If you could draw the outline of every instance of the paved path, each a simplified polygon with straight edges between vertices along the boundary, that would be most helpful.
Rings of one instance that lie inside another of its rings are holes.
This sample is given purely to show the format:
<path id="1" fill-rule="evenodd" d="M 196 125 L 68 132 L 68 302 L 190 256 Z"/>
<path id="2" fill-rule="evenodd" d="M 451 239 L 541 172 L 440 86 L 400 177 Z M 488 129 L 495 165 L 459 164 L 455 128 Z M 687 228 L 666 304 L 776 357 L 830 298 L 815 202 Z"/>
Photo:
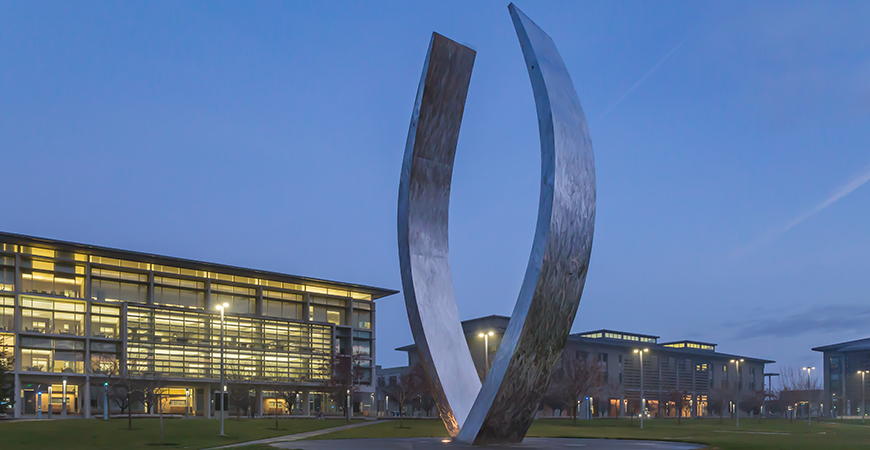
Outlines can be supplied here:
<path id="1" fill-rule="evenodd" d="M 705 445 L 674 442 L 607 439 L 530 438 L 526 438 L 523 443 L 500 446 L 486 446 L 486 450 L 511 449 L 534 450 L 553 449 L 616 450 L 691 450 L 705 448 Z M 440 438 L 379 438 L 377 439 L 356 439 L 334 440 L 300 441 L 289 443 L 279 443 L 272 446 L 285 449 L 320 450 L 342 450 L 346 449 L 363 450 L 427 450 L 466 449 L 472 447 Z"/>
<path id="2" fill-rule="evenodd" d="M 379 421 L 374 420 L 367 420 L 367 421 L 329 428 L 289 435 L 252 441 L 243 442 L 207 449 L 212 450 L 240 447 L 258 444 L 272 444 L 286 442 L 291 442 L 331 433 L 359 427 L 371 425 Z"/>

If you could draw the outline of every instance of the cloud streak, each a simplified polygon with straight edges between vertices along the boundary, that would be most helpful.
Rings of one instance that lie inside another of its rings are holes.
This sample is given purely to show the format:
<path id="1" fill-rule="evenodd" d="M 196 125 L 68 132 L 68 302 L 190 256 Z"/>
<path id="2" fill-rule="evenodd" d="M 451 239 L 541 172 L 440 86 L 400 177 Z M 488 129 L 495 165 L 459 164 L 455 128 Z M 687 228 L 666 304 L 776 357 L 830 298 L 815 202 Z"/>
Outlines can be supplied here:
<path id="1" fill-rule="evenodd" d="M 626 98 L 652 74 L 673 54 L 694 34 L 694 31 L 680 42 L 657 63 L 620 97 L 600 115 L 591 122 L 594 124 L 601 120 Z"/>
<path id="2" fill-rule="evenodd" d="M 734 259 L 739 258 L 762 246 L 771 242 L 784 234 L 791 229 L 815 215 L 821 212 L 836 202 L 850 194 L 862 186 L 870 181 L 870 166 L 860 174 L 819 204 L 807 211 L 799 215 L 785 225 L 773 230 L 757 239 L 748 245 L 743 247 L 735 252 Z"/>
<path id="3" fill-rule="evenodd" d="M 787 315 L 779 314 L 772 317 L 765 317 L 738 324 L 730 324 L 729 326 L 738 326 L 734 338 L 740 340 L 766 337 L 781 338 L 794 337 L 807 334 L 818 333 L 837 333 L 841 334 L 858 333 L 864 332 L 868 323 L 870 323 L 870 307 L 857 305 L 840 304 L 842 305 L 826 305 L 813 307 L 802 312 Z"/>

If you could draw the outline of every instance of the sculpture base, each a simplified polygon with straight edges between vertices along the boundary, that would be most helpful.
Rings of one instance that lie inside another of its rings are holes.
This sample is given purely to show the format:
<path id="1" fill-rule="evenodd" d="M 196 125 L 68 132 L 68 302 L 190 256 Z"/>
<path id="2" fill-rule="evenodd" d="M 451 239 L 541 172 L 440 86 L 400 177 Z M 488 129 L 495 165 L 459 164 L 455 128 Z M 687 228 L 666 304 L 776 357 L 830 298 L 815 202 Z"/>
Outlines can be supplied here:
<path id="1" fill-rule="evenodd" d="M 287 442 L 272 444 L 274 447 L 286 449 L 317 450 L 341 450 L 345 449 L 364 450 L 439 450 L 481 448 L 443 438 L 378 438 L 376 439 L 351 439 Z M 691 450 L 705 448 L 706 445 L 675 442 L 608 439 L 534 438 L 526 438 L 523 443 L 486 446 L 485 449 L 517 449 L 536 450 L 553 449 L 616 450 Z"/>

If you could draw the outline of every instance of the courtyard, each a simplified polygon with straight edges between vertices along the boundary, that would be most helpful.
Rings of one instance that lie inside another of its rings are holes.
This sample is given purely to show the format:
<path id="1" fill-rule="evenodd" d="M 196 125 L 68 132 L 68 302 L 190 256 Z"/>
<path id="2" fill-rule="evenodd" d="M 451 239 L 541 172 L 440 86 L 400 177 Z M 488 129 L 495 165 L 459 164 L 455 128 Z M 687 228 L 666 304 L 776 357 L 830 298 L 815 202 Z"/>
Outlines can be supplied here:
<path id="1" fill-rule="evenodd" d="M 625 419 L 605 419 L 573 422 L 569 419 L 536 420 L 529 429 L 527 444 L 531 444 L 542 438 L 579 438 L 572 446 L 584 445 L 588 448 L 639 448 L 640 441 L 662 441 L 661 448 L 683 448 L 679 446 L 665 446 L 664 443 L 698 444 L 715 449 L 790 450 L 831 448 L 844 449 L 865 449 L 870 441 L 870 426 L 861 425 L 859 421 L 833 421 L 811 424 L 800 421 L 790 422 L 786 419 L 742 420 L 738 429 L 732 421 L 715 419 L 673 420 L 646 420 L 642 431 L 638 422 Z M 274 448 L 254 441 L 346 426 L 347 422 L 341 419 L 318 420 L 302 419 L 280 420 L 278 431 L 271 419 L 226 420 L 226 437 L 217 437 L 217 423 L 212 420 L 164 419 L 164 440 L 160 441 L 159 419 L 135 419 L 131 430 L 124 419 L 114 419 L 109 421 L 70 419 L 71 420 L 0 422 L 0 449 L 9 450 L 42 448 L 89 449 L 144 449 L 158 447 L 171 448 L 204 449 L 233 444 L 252 443 L 235 448 L 251 450 Z M 428 448 L 410 444 L 427 442 L 417 438 L 441 438 L 431 442 L 439 442 L 448 436 L 441 420 L 405 420 L 401 428 L 399 421 L 380 421 L 346 430 L 330 432 L 300 440 L 275 444 L 276 448 L 303 449 L 349 448 L 347 439 L 377 439 L 392 438 L 403 440 L 407 448 Z M 620 443 L 612 440 L 632 440 Z M 351 424 L 364 424 L 362 420 Z"/>

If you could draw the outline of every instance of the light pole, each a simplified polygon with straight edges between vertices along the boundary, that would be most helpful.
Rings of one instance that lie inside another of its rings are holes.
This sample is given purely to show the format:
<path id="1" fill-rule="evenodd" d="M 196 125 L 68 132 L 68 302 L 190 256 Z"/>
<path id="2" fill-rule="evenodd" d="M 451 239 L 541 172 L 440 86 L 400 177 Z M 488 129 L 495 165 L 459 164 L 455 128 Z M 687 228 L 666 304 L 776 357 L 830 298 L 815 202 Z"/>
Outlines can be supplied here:
<path id="1" fill-rule="evenodd" d="M 808 411 L 808 425 L 811 425 L 811 376 L 810 378 L 811 370 L 815 370 L 815 367 L 803 367 L 802 370 L 807 370 L 808 379 L 807 377 L 808 382 L 807 386 L 808 402 L 807 413 Z"/>
<path id="2" fill-rule="evenodd" d="M 485 342 L 485 372 L 484 376 L 488 375 L 488 369 L 489 365 L 488 360 L 488 339 L 489 337 L 494 335 L 494 331 L 490 331 L 488 332 L 479 334 L 479 338 L 484 338 Z"/>
<path id="3" fill-rule="evenodd" d="M 862 403 L 861 407 L 862 415 L 862 424 L 865 423 L 866 413 L 866 408 L 865 385 L 865 374 L 869 371 L 857 371 L 861 375 L 862 383 L 861 381 L 862 391 Z"/>
<path id="4" fill-rule="evenodd" d="M 737 392 L 735 402 L 735 407 L 736 427 L 739 427 L 739 404 L 741 383 L 741 379 L 739 369 L 739 364 L 745 360 L 743 358 L 738 360 L 733 360 L 729 361 L 736 364 L 736 370 Z"/>
<path id="5" fill-rule="evenodd" d="M 226 436 L 224 432 L 224 413 L 225 407 L 224 402 L 225 396 L 224 392 L 225 390 L 224 359 L 224 345 L 225 309 L 229 306 L 227 302 L 216 306 L 216 307 L 220 312 L 221 316 L 220 339 L 221 343 L 220 358 L 220 375 L 221 379 L 220 381 L 219 400 L 218 405 L 220 413 L 220 432 L 219 436 Z"/>
<path id="6" fill-rule="evenodd" d="M 642 350 L 636 349 L 633 352 L 638 354 L 640 358 L 640 378 L 641 382 L 640 391 L 641 408 L 640 415 L 640 429 L 643 429 L 643 419 L 645 411 L 644 387 L 643 366 L 643 353 L 650 351 L 646 348 Z"/>

